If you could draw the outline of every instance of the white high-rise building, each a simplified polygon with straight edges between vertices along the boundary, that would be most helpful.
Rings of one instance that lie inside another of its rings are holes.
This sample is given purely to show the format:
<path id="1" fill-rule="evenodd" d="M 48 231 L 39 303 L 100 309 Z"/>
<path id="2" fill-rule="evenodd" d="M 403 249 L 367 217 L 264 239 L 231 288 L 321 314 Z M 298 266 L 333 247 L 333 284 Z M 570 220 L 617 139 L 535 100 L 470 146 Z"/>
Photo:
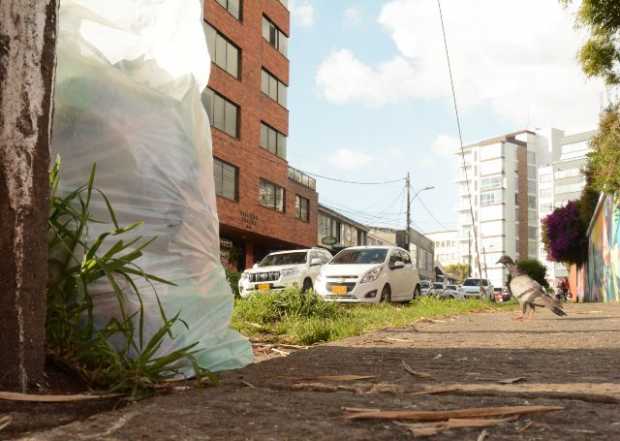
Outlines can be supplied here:
<path id="1" fill-rule="evenodd" d="M 550 129 L 546 137 L 550 140 L 552 154 L 550 163 L 538 169 L 538 199 L 539 223 L 556 208 L 563 206 L 569 201 L 579 199 L 586 182 L 583 172 L 587 162 L 586 154 L 591 150 L 590 142 L 597 131 L 590 131 L 567 135 L 563 131 L 556 129 Z M 564 265 L 547 261 L 547 254 L 544 248 L 544 244 L 540 240 L 538 256 L 547 268 L 547 279 L 552 282 L 557 278 L 569 276 Z"/>
<path id="2" fill-rule="evenodd" d="M 425 236 L 432 240 L 435 245 L 435 261 L 439 263 L 444 267 L 449 265 L 467 263 L 467 257 L 463 255 L 468 251 L 463 252 L 461 243 L 459 240 L 458 230 L 444 230 L 424 234 Z"/>
<path id="3" fill-rule="evenodd" d="M 490 279 L 494 286 L 503 286 L 507 275 L 502 266 L 496 263 L 504 253 L 517 259 L 538 257 L 539 228 L 537 194 L 537 169 L 539 165 L 549 163 L 551 159 L 551 153 L 547 139 L 533 131 L 524 130 L 481 141 L 465 147 L 465 168 L 459 151 L 458 157 L 459 169 L 457 180 L 459 197 L 458 214 L 458 236 L 465 263 L 468 259 L 468 243 L 471 243 L 473 277 L 479 275 L 476 253 L 476 244 L 481 257 L 482 277 Z M 470 193 L 476 232 L 472 226 L 472 216 L 470 206 Z"/>

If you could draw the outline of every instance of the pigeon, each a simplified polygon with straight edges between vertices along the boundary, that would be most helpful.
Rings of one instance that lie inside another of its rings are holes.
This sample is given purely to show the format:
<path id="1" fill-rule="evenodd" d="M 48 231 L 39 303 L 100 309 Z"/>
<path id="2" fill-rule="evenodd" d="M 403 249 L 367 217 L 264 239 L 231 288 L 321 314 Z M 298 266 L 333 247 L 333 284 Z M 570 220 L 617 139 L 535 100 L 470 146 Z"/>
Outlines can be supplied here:
<path id="1" fill-rule="evenodd" d="M 530 307 L 530 312 L 527 317 L 531 319 L 535 311 L 536 306 L 549 308 L 555 314 L 559 316 L 567 316 L 566 312 L 562 308 L 560 302 L 547 294 L 542 286 L 526 274 L 522 274 L 510 256 L 504 255 L 499 259 L 498 264 L 503 264 L 510 273 L 512 277 L 509 287 L 513 295 L 522 307 L 521 315 L 516 319 L 522 320 Z"/>

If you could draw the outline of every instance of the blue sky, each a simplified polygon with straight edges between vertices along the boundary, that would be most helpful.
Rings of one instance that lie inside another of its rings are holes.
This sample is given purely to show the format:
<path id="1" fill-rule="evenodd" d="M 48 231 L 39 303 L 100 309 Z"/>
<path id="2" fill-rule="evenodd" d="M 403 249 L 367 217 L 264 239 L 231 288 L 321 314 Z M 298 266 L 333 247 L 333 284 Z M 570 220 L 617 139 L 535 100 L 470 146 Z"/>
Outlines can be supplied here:
<path id="1" fill-rule="evenodd" d="M 292 25 L 289 55 L 291 66 L 289 97 L 290 120 L 289 163 L 301 169 L 346 180 L 381 181 L 404 177 L 409 170 L 414 188 L 435 186 L 434 190 L 423 193 L 421 198 L 437 219 L 433 219 L 416 200 L 413 209 L 413 224 L 425 232 L 455 226 L 456 187 L 453 181 L 457 159 L 449 153 L 458 145 L 436 0 L 293 0 L 291 4 Z M 465 143 L 519 129 L 555 126 L 569 132 L 593 128 L 601 100 L 601 85 L 584 79 L 575 58 L 581 39 L 573 27 L 572 11 L 562 9 L 556 0 L 443 0 L 443 5 L 462 116 Z M 320 200 L 361 221 L 398 226 L 404 225 L 403 185 L 361 186 L 336 183 L 318 179 Z"/>

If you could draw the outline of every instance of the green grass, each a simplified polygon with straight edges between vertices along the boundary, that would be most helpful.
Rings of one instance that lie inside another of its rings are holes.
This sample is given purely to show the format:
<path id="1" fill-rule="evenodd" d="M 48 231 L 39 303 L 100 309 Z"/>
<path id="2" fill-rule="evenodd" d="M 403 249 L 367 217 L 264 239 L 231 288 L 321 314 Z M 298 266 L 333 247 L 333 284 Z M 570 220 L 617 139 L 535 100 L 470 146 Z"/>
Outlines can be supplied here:
<path id="1" fill-rule="evenodd" d="M 307 345 L 322 342 L 332 341 L 373 331 L 388 327 L 405 327 L 425 318 L 437 318 L 475 312 L 512 308 L 512 303 L 498 305 L 476 300 L 442 300 L 427 297 L 416 300 L 406 305 L 387 304 L 371 305 L 343 305 L 325 302 L 314 294 L 302 295 L 295 290 L 277 294 L 257 295 L 236 302 L 232 321 L 233 327 L 249 337 L 259 337 L 276 342 Z"/>

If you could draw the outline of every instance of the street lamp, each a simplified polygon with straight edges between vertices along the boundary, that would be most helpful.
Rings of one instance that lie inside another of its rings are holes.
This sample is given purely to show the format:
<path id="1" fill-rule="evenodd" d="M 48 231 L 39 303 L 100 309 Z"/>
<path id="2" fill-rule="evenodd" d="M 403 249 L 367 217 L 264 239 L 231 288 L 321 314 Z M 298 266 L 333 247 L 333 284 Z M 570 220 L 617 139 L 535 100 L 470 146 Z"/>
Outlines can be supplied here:
<path id="1" fill-rule="evenodd" d="M 417 198 L 419 194 L 425 191 L 430 190 L 436 188 L 433 186 L 428 186 L 423 188 L 416 192 L 412 199 L 410 196 L 410 176 L 408 173 L 407 178 L 407 208 L 406 231 L 406 236 L 405 234 L 406 242 L 406 250 L 410 252 L 410 239 L 411 217 L 411 205 L 413 201 Z"/>

